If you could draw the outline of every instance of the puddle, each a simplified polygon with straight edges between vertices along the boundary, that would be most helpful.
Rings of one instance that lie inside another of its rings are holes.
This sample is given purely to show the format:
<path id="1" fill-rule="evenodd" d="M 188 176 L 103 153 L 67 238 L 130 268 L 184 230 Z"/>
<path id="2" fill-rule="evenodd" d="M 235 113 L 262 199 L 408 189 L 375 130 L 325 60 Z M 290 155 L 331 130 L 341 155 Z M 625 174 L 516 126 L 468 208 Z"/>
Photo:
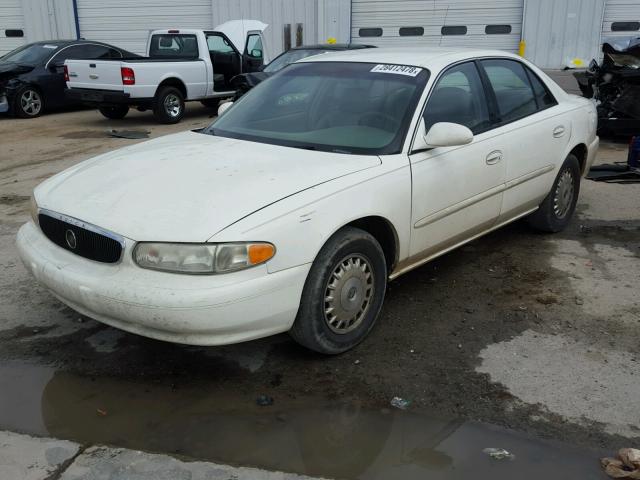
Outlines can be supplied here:
<path id="1" fill-rule="evenodd" d="M 259 392 L 222 389 L 213 377 L 210 382 L 176 386 L 151 381 L 144 383 L 107 378 L 83 377 L 44 367 L 5 362 L 0 368 L 0 429 L 74 440 L 87 444 L 101 443 L 239 465 L 336 478 L 389 479 L 514 479 L 566 478 L 603 479 L 597 460 L 601 452 L 585 451 L 564 445 L 538 440 L 500 428 L 452 419 L 438 418 L 392 409 L 369 409 L 348 401 L 327 402 L 312 398 L 276 396 L 272 407 L 258 407 L 254 400 Z M 488 447 L 505 448 L 515 455 L 515 460 L 493 460 L 481 451 Z"/>

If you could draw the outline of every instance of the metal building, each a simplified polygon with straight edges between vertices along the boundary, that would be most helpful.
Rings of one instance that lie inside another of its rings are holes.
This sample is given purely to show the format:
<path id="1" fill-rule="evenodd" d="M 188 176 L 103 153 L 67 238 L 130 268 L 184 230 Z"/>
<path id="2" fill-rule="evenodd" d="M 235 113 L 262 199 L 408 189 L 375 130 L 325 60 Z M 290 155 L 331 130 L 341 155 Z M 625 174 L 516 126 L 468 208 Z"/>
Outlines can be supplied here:
<path id="1" fill-rule="evenodd" d="M 545 68 L 560 68 L 571 62 L 584 63 L 599 55 L 601 39 L 613 36 L 640 35 L 640 0 L 432 0 L 182 0 L 178 2 L 174 0 L 0 0 L 0 55 L 27 42 L 46 39 L 81 37 L 108 42 L 137 53 L 144 53 L 148 31 L 159 28 L 186 27 L 209 29 L 227 20 L 244 17 L 259 19 L 271 26 L 266 32 L 269 52 L 273 56 L 292 46 L 325 42 L 330 36 L 341 42 L 367 43 L 381 46 L 405 45 L 486 47 L 518 52 L 523 40 L 525 56 Z"/>

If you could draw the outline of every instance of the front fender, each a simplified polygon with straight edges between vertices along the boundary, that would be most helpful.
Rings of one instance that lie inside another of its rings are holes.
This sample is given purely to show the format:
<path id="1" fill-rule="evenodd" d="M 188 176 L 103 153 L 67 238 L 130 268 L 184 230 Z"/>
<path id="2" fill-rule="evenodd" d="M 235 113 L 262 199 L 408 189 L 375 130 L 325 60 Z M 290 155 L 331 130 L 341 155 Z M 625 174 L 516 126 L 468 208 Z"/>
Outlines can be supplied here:
<path id="1" fill-rule="evenodd" d="M 277 247 L 276 256 L 266 264 L 270 273 L 312 262 L 326 241 L 337 231 L 344 226 L 363 217 L 376 216 L 386 219 L 396 231 L 398 239 L 399 260 L 407 258 L 409 249 L 411 198 L 411 177 L 408 159 L 403 155 L 384 157 L 381 166 L 341 177 L 296 194 L 260 210 L 228 227 L 210 238 L 210 242 L 253 241 L 270 241 Z"/>

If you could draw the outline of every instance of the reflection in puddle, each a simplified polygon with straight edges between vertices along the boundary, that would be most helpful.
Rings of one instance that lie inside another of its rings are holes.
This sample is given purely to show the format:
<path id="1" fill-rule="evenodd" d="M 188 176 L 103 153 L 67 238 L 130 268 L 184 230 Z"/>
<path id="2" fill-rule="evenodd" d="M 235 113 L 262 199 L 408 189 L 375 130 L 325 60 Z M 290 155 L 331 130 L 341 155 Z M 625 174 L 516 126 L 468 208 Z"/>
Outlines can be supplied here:
<path id="1" fill-rule="evenodd" d="M 311 398 L 277 398 L 273 407 L 260 407 L 255 404 L 256 392 L 229 392 L 218 387 L 215 380 L 178 387 L 151 382 L 147 384 L 108 378 L 87 378 L 43 367 L 18 364 L 0 366 L 0 428 L 75 440 L 87 444 L 101 443 L 234 464 L 339 478 L 392 479 L 456 478 L 493 479 L 537 479 L 563 478 L 602 479 L 597 463 L 598 454 L 540 441 L 498 428 L 462 421 L 430 417 L 389 409 L 375 410 L 364 408 L 354 401 L 329 402 Z M 515 461 L 495 461 L 481 452 L 485 447 L 503 447 L 516 455 Z"/>

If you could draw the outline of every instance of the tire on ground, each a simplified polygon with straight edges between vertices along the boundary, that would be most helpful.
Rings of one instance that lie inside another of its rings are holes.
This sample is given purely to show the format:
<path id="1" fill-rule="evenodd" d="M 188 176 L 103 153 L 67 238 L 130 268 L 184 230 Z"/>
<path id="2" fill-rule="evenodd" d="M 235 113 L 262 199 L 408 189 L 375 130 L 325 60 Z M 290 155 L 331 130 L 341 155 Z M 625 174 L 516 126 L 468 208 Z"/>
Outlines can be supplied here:
<path id="1" fill-rule="evenodd" d="M 170 86 L 160 87 L 157 93 L 154 102 L 153 111 L 156 118 L 160 123 L 169 124 L 174 124 L 180 122 L 184 114 L 185 108 L 184 96 L 178 88 Z"/>
<path id="2" fill-rule="evenodd" d="M 290 334 L 296 342 L 312 350 L 325 354 L 339 354 L 352 348 L 363 340 L 373 327 L 382 307 L 386 288 L 387 268 L 384 253 L 376 239 L 368 233 L 360 229 L 352 227 L 345 227 L 332 236 L 322 248 L 313 263 L 305 283 L 298 313 Z M 352 319 L 346 320 L 344 332 L 336 332 L 340 327 L 337 318 L 327 311 L 333 310 L 332 306 L 336 306 L 335 310 L 345 315 L 355 315 Z M 343 309 L 344 304 L 355 309 L 346 313 Z M 339 281 L 335 273 L 342 274 L 341 278 L 348 280 Z M 367 292 L 371 288 L 370 297 Z"/>
<path id="3" fill-rule="evenodd" d="M 35 87 L 26 85 L 18 89 L 18 90 L 15 94 L 13 102 L 13 113 L 20 118 L 34 118 L 40 116 L 44 109 L 44 99 L 40 91 Z M 23 104 L 22 99 L 26 95 L 32 99 L 27 101 L 27 104 Z"/>
<path id="4" fill-rule="evenodd" d="M 100 113 L 105 117 L 109 119 L 121 119 L 125 117 L 129 111 L 129 107 L 125 105 L 120 106 L 107 106 L 99 107 Z"/>
<path id="5" fill-rule="evenodd" d="M 575 155 L 570 154 L 565 160 L 558 173 L 550 192 L 540 205 L 538 209 L 527 218 L 529 224 L 534 228 L 540 231 L 553 233 L 563 231 L 570 222 L 574 212 L 579 195 L 581 174 L 579 162 Z"/>

